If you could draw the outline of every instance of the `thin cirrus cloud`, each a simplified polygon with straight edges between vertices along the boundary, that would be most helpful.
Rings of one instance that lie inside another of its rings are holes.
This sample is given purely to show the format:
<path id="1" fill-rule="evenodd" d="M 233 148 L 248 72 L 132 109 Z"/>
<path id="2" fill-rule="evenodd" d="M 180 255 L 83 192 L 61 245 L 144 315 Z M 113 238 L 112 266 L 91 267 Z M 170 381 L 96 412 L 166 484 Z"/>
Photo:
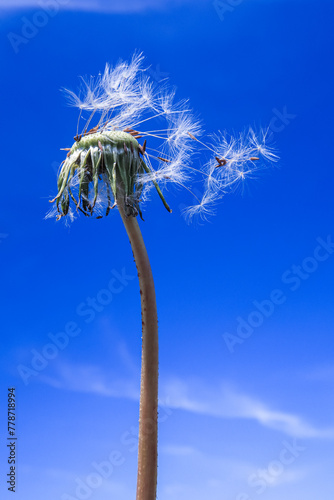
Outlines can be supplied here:
<path id="1" fill-rule="evenodd" d="M 43 9 L 47 10 L 48 8 L 53 9 L 54 12 L 60 10 L 107 12 L 114 13 L 123 13 L 140 12 L 148 10 L 160 10 L 166 8 L 175 7 L 179 5 L 192 5 L 192 0 L 127 0 L 126 2 L 122 0 L 101 0 L 97 1 L 89 0 L 0 0 L 0 8 L 7 10 L 20 9 Z"/>
<path id="2" fill-rule="evenodd" d="M 195 413 L 221 418 L 233 418 L 254 420 L 259 424 L 263 426 L 297 438 L 323 438 L 334 439 L 334 428 L 322 429 L 316 427 L 310 424 L 300 416 L 290 413 L 271 409 L 268 405 L 253 397 L 243 394 L 227 384 L 223 384 L 218 388 L 212 389 L 211 385 L 204 386 L 200 381 L 193 381 L 193 383 L 187 383 L 176 379 L 169 382 L 164 388 L 166 400 L 170 401 L 169 407 L 183 409 Z"/>
<path id="3" fill-rule="evenodd" d="M 334 428 L 318 428 L 299 416 L 291 413 L 272 409 L 265 403 L 253 397 L 244 394 L 227 384 L 222 384 L 218 387 L 214 387 L 199 380 L 185 381 L 175 378 L 168 381 L 162 381 L 160 393 L 161 397 L 160 404 L 169 408 L 182 410 L 205 416 L 228 419 L 245 419 L 252 420 L 263 426 L 297 438 L 321 438 L 334 439 Z M 55 376 L 40 376 L 40 381 L 56 388 L 88 393 L 102 396 L 139 400 L 139 384 L 131 377 L 120 379 L 119 375 L 105 374 L 96 366 L 62 364 L 58 366 Z"/>
<path id="4" fill-rule="evenodd" d="M 56 375 L 52 376 L 44 375 L 40 374 L 40 381 L 43 383 L 58 389 L 67 389 L 74 392 L 88 393 L 108 397 L 122 398 L 139 401 L 139 383 L 136 384 L 132 379 L 127 378 L 121 379 L 118 375 L 106 377 L 101 371 L 99 367 L 92 365 L 79 365 L 61 364 L 57 366 Z"/>

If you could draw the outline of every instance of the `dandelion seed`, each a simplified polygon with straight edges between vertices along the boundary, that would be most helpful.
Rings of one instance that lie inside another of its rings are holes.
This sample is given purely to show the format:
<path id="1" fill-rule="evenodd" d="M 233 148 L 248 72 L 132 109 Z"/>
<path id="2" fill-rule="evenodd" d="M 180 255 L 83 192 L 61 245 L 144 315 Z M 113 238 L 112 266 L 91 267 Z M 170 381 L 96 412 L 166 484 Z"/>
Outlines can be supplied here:
<path id="1" fill-rule="evenodd" d="M 183 214 L 187 222 L 191 222 L 195 216 L 199 216 L 203 220 L 208 220 L 208 217 L 213 215 L 215 211 L 215 206 L 220 196 L 218 191 L 213 190 L 207 190 L 204 194 L 201 200 L 199 200 L 199 203 L 188 207 L 183 210 Z"/>
<path id="2" fill-rule="evenodd" d="M 269 162 L 278 162 L 279 158 L 275 151 L 273 147 L 269 145 L 270 141 L 271 141 L 270 132 L 269 128 L 265 130 L 261 130 L 257 136 L 253 129 L 249 129 L 249 139 L 254 149 L 254 151 L 258 151 L 259 155 Z"/>

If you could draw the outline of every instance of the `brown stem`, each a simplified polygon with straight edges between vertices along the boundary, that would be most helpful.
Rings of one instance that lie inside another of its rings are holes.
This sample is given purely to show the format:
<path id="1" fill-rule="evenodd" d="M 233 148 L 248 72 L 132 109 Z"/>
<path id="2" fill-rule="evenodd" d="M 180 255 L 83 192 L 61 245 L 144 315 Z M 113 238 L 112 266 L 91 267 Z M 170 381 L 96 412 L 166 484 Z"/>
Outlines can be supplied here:
<path id="1" fill-rule="evenodd" d="M 158 375 L 158 326 L 156 300 L 152 271 L 141 232 L 136 217 L 126 216 L 123 208 L 119 203 L 118 207 L 129 238 L 137 268 L 140 288 L 142 317 L 142 356 L 140 402 L 139 429 L 138 470 L 136 500 L 156 500 L 157 474 L 157 441 Z"/>

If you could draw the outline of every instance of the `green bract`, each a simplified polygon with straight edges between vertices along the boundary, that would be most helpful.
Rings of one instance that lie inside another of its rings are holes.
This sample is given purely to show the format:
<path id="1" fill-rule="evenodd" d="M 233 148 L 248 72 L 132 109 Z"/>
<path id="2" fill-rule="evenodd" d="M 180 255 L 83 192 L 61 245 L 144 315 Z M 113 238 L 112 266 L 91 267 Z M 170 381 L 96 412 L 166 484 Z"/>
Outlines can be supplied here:
<path id="1" fill-rule="evenodd" d="M 142 158 L 145 152 L 145 146 L 141 146 L 131 133 L 120 131 L 102 131 L 94 133 L 89 132 L 81 137 L 77 137 L 75 143 L 69 151 L 66 159 L 63 163 L 58 179 L 58 195 L 50 202 L 57 202 L 58 219 L 68 214 L 71 200 L 79 210 L 87 216 L 92 216 L 99 196 L 107 199 L 106 215 L 120 202 L 124 208 L 126 215 L 135 217 L 142 214 L 139 205 L 142 189 L 142 184 L 139 180 L 139 175 L 149 175 L 158 192 L 167 210 L 171 211 L 166 202 L 155 180 L 151 171 Z"/>

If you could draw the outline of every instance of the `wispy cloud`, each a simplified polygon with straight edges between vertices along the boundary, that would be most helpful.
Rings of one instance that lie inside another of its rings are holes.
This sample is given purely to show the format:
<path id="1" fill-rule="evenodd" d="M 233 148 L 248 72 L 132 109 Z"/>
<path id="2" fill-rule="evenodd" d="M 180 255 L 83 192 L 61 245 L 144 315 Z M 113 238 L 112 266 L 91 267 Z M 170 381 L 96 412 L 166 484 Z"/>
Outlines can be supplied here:
<path id="1" fill-rule="evenodd" d="M 79 11 L 83 11 L 107 13 L 135 13 L 144 12 L 149 10 L 153 10 L 157 11 L 185 5 L 194 5 L 193 0 L 129 0 L 125 1 L 121 0 L 36 0 L 0 0 L 0 8 L 5 12 L 20 9 L 39 9 L 48 8 L 49 5 L 58 6 L 59 10 Z M 267 3 L 271 1 L 271 3 L 292 1 L 293 0 L 256 0 L 257 2 L 261 1 Z M 196 4 L 203 3 L 213 4 L 208 0 L 197 0 Z M 299 2 L 302 0 L 294 0 Z"/>
<path id="2" fill-rule="evenodd" d="M 46 384 L 59 389 L 67 389 L 74 392 L 78 392 L 89 393 L 106 397 L 127 398 L 125 399 L 139 400 L 139 382 L 129 378 L 120 378 L 118 374 L 109 373 L 108 375 L 104 374 L 98 366 L 90 365 L 83 365 L 77 364 L 75 365 L 62 363 L 58 365 L 55 375 L 40 375 L 40 381 Z"/>
<path id="3" fill-rule="evenodd" d="M 297 438 L 334 438 L 334 428 L 319 428 L 309 423 L 303 417 L 284 411 L 274 409 L 257 398 L 245 394 L 229 384 L 223 383 L 217 386 L 195 379 L 190 380 L 186 382 L 177 378 L 166 381 L 162 380 L 160 386 L 160 395 L 163 407 L 164 403 L 170 408 L 188 411 L 196 414 L 219 418 L 234 419 L 245 419 L 252 420 L 263 426 Z M 40 380 L 47 384 L 60 389 L 89 393 L 107 397 L 113 397 L 139 400 L 139 383 L 136 377 L 125 375 L 121 379 L 119 373 L 103 373 L 100 367 L 89 365 L 71 365 L 63 364 L 58 366 L 57 373 L 53 376 L 41 376 Z"/>
<path id="4" fill-rule="evenodd" d="M 168 399 L 170 407 L 178 408 L 200 414 L 223 418 L 235 418 L 255 420 L 259 424 L 297 438 L 334 438 L 334 428 L 325 429 L 321 429 L 309 424 L 306 420 L 299 416 L 291 413 L 273 409 L 258 399 L 244 394 L 227 384 L 223 384 L 219 387 L 212 388 L 212 386 L 202 384 L 201 381 L 185 382 L 176 379 L 171 381 L 164 387 L 165 395 Z"/>
<path id="5" fill-rule="evenodd" d="M 58 5 L 60 10 L 100 12 L 119 13 L 131 13 L 142 12 L 148 10 L 160 10 L 181 5 L 185 5 L 193 3 L 192 0 L 127 0 L 126 2 L 122 0 L 114 0 L 110 1 L 106 0 L 58 0 L 60 1 L 55 0 L 51 2 L 54 5 Z M 48 7 L 49 3 L 47 0 L 0 0 L 0 8 L 9 11 L 15 9 L 43 9 L 43 6 Z"/>

